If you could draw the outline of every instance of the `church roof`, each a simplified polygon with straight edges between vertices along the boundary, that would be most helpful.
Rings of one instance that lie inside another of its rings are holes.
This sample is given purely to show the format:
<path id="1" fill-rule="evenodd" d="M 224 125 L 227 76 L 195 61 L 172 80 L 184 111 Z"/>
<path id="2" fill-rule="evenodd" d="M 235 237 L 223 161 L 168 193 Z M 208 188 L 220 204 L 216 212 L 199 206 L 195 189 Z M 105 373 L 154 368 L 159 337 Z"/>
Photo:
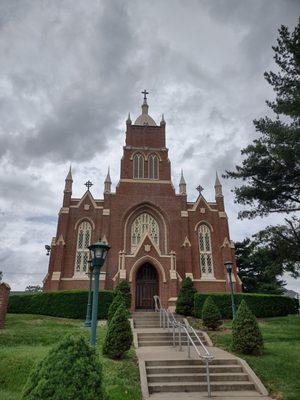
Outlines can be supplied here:
<path id="1" fill-rule="evenodd" d="M 149 93 L 145 91 L 141 93 L 145 94 L 144 95 L 144 100 L 142 106 L 141 105 L 142 110 L 142 114 L 135 120 L 134 125 L 141 125 L 152 126 L 156 126 L 156 124 L 152 117 L 148 114 L 148 111 L 149 107 L 147 103 L 146 93 L 147 94 Z"/>

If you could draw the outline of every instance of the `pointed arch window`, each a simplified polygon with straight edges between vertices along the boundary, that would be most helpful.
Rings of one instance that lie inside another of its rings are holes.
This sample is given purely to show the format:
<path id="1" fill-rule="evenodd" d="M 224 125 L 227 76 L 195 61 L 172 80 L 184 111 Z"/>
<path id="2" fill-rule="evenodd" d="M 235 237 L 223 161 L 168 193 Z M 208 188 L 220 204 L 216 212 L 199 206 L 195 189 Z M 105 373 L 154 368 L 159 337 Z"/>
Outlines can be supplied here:
<path id="1" fill-rule="evenodd" d="M 138 153 L 137 155 L 136 153 L 133 159 L 133 178 L 138 179 L 143 179 L 144 177 L 144 159 L 143 155 Z"/>
<path id="2" fill-rule="evenodd" d="M 211 236 L 211 232 L 209 227 L 205 224 L 201 224 L 198 229 L 199 252 L 200 256 L 200 260 L 201 276 L 213 276 L 213 260 L 212 255 Z"/>
<path id="3" fill-rule="evenodd" d="M 138 246 L 141 240 L 145 234 L 147 232 L 155 244 L 159 245 L 159 227 L 157 222 L 151 215 L 147 213 L 143 213 L 136 218 L 132 224 L 131 229 L 131 248 L 132 254 Z"/>
<path id="4" fill-rule="evenodd" d="M 158 179 L 159 175 L 159 160 L 157 156 L 158 155 L 152 154 L 148 157 L 148 178 L 151 179 Z"/>
<path id="5" fill-rule="evenodd" d="M 89 253 L 88 247 L 91 243 L 91 239 L 92 229 L 91 224 L 87 221 L 83 221 L 79 226 L 78 228 L 77 241 L 76 258 L 75 263 L 75 273 L 86 273 L 88 269 L 88 265 Z"/>

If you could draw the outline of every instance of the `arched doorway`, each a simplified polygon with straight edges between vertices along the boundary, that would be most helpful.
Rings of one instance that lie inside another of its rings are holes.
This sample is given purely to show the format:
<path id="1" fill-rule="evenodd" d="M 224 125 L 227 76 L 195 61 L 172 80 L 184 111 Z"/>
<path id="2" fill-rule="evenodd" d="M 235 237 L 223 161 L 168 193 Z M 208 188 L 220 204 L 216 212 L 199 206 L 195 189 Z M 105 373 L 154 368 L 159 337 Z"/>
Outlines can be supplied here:
<path id="1" fill-rule="evenodd" d="M 137 272 L 136 277 L 136 309 L 150 310 L 154 309 L 154 301 L 153 296 L 159 294 L 158 291 L 159 286 L 158 283 L 158 276 L 157 271 L 153 265 L 147 262 L 141 266 Z"/>

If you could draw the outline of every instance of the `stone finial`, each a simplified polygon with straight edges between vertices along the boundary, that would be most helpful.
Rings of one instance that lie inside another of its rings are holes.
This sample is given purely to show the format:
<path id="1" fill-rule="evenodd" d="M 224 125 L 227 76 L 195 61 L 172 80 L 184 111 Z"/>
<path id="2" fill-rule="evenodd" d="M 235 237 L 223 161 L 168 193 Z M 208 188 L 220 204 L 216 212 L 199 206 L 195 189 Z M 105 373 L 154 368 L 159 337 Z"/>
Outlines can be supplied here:
<path id="1" fill-rule="evenodd" d="M 73 180 L 72 175 L 72 171 L 71 164 L 69 170 L 69 171 L 66 177 L 65 182 L 65 187 L 64 191 L 67 192 L 71 192 L 72 194 L 72 186 Z"/>
<path id="2" fill-rule="evenodd" d="M 111 183 L 110 173 L 110 169 L 108 166 L 108 172 L 106 178 L 104 182 L 104 194 L 110 194 L 111 192 L 111 185 L 112 181 Z"/>
<path id="3" fill-rule="evenodd" d="M 223 197 L 222 188 L 222 186 L 218 176 L 218 174 L 216 171 L 216 176 L 214 188 L 215 188 L 215 195 L 216 199 L 218 197 Z"/>
<path id="4" fill-rule="evenodd" d="M 162 126 L 166 124 L 164 117 L 164 114 L 162 114 L 161 120 L 160 123 L 161 127 Z"/>
<path id="5" fill-rule="evenodd" d="M 131 125 L 132 123 L 131 116 L 130 115 L 130 111 L 128 114 L 128 119 L 127 117 L 126 123 L 127 125 Z"/>
<path id="6" fill-rule="evenodd" d="M 179 194 L 184 195 L 186 195 L 186 183 L 183 175 L 183 171 L 181 168 L 181 176 L 179 184 Z"/>

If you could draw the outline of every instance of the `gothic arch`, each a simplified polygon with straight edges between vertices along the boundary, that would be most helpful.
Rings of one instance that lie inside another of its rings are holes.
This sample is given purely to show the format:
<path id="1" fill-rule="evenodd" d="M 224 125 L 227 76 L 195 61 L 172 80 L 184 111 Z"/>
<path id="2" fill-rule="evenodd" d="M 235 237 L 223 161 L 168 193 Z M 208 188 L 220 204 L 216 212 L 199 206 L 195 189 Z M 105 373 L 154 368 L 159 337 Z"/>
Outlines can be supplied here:
<path id="1" fill-rule="evenodd" d="M 204 224 L 208 226 L 212 233 L 214 231 L 212 226 L 208 221 L 204 220 L 200 220 L 195 226 L 194 230 L 196 231 L 194 232 L 197 232 L 199 227 L 199 225 Z"/>
<path id="2" fill-rule="evenodd" d="M 129 274 L 129 282 L 133 282 L 133 277 L 135 277 L 136 273 L 141 266 L 146 262 L 148 262 L 152 264 L 157 270 L 158 274 L 164 283 L 165 281 L 166 283 L 166 276 L 165 271 L 162 265 L 158 260 L 151 256 L 147 255 L 146 255 L 137 260 L 132 267 Z"/>
<path id="3" fill-rule="evenodd" d="M 78 219 L 75 224 L 74 229 L 75 230 L 77 230 L 78 227 L 82 222 L 87 221 L 91 224 L 93 231 L 95 228 L 95 224 L 91 218 L 87 217 L 83 217 L 83 218 Z"/>

